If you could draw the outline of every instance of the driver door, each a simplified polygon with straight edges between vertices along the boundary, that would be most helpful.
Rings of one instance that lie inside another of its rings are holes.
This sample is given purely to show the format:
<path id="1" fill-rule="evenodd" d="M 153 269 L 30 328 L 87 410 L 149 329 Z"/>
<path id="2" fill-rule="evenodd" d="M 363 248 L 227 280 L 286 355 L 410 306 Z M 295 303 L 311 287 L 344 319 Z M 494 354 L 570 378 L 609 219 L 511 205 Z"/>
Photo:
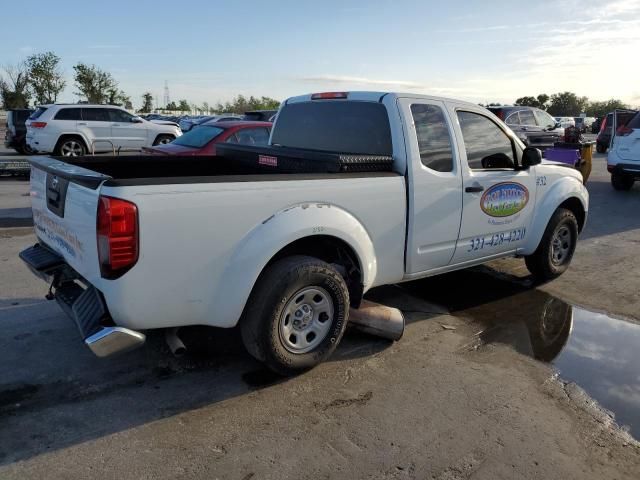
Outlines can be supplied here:
<path id="1" fill-rule="evenodd" d="M 536 188 L 535 166 L 522 171 L 516 168 L 520 155 L 520 148 L 502 126 L 496 123 L 483 112 L 465 108 L 456 110 L 453 114 L 458 120 L 459 133 L 458 137 L 459 149 L 462 153 L 462 218 L 460 232 L 452 264 L 470 262 L 497 256 L 517 250 L 523 243 L 534 212 Z"/>
<path id="2" fill-rule="evenodd" d="M 115 148 L 130 149 L 139 149 L 147 145 L 147 128 L 144 122 L 137 123 L 133 122 L 134 116 L 123 110 L 111 108 L 109 111 L 109 115 L 111 122 L 111 131 Z"/>

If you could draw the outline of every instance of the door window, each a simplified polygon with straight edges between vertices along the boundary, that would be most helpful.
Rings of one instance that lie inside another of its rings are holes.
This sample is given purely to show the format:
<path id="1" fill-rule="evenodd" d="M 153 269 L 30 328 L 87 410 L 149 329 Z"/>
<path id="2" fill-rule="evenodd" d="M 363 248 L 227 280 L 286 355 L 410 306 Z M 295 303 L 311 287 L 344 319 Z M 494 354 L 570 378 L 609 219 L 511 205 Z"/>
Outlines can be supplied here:
<path id="1" fill-rule="evenodd" d="M 458 117 L 466 151 L 468 164 L 471 169 L 476 170 L 503 168 L 514 168 L 515 164 L 513 147 L 511 139 L 490 119 L 482 115 L 466 111 L 458 111 Z"/>
<path id="2" fill-rule="evenodd" d="M 82 114 L 83 120 L 90 121 L 101 121 L 108 122 L 110 121 L 108 109 L 102 108 L 82 108 Z"/>
<path id="3" fill-rule="evenodd" d="M 536 126 L 536 121 L 533 112 L 529 110 L 521 110 L 520 112 L 519 110 L 520 121 L 521 125 L 528 126 Z"/>
<path id="4" fill-rule="evenodd" d="M 442 109 L 436 105 L 420 104 L 412 104 L 411 110 L 415 126 L 421 161 L 424 166 L 433 170 L 440 172 L 451 172 L 453 169 L 453 155 L 450 134 Z"/>
<path id="5" fill-rule="evenodd" d="M 117 109 L 108 109 L 109 117 L 111 122 L 131 123 L 132 115 L 125 111 Z"/>
<path id="6" fill-rule="evenodd" d="M 60 110 L 59 110 L 55 116 L 54 120 L 67 120 L 78 121 L 82 119 L 81 114 L 81 108 L 65 108 Z"/>
<path id="7" fill-rule="evenodd" d="M 534 113 L 539 126 L 546 128 L 555 128 L 556 120 L 552 116 L 545 112 L 541 110 L 535 110 Z"/>
<path id="8" fill-rule="evenodd" d="M 520 125 L 520 120 L 519 113 L 515 112 L 506 118 L 505 122 L 506 124 L 511 126 L 512 125 Z"/>

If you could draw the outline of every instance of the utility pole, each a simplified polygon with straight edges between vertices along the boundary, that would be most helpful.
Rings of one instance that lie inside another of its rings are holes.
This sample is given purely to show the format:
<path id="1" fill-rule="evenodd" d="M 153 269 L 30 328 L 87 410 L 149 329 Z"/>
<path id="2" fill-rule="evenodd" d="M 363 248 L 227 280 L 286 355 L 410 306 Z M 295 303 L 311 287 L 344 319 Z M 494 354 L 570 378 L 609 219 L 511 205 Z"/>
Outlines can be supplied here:
<path id="1" fill-rule="evenodd" d="M 164 104 L 165 108 L 170 103 L 170 99 L 168 83 L 165 79 L 164 92 Z"/>

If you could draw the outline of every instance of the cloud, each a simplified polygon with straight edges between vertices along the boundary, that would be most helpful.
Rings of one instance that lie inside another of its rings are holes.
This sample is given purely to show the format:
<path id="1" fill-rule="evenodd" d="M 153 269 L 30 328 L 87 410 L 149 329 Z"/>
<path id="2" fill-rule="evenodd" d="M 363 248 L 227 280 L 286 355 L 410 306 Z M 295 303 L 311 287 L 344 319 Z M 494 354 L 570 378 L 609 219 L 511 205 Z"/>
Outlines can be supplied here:
<path id="1" fill-rule="evenodd" d="M 371 78 L 334 75 L 321 75 L 319 76 L 312 76 L 299 78 L 298 80 L 308 83 L 335 84 L 343 84 L 362 85 L 381 86 L 390 87 L 394 86 L 407 88 L 410 89 L 420 89 L 424 88 L 424 85 L 415 82 L 403 80 L 388 80 Z"/>

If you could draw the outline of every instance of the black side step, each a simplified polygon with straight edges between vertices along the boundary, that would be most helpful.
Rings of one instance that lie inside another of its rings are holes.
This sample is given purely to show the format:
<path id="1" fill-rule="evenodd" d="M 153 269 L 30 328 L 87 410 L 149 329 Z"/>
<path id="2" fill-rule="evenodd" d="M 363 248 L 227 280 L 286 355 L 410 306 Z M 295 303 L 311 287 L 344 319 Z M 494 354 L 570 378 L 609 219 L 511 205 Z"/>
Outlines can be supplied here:
<path id="1" fill-rule="evenodd" d="M 37 244 L 24 250 L 19 253 L 19 257 L 29 266 L 36 271 L 45 273 L 61 266 L 65 264 L 65 261 L 63 257 L 44 247 L 39 244 Z"/>
<path id="2" fill-rule="evenodd" d="M 55 298 L 57 302 L 67 315 L 73 319 L 81 335 L 84 340 L 101 330 L 102 326 L 101 321 L 106 315 L 106 309 L 98 291 L 92 286 L 86 289 L 74 282 L 66 282 L 55 289 Z"/>

